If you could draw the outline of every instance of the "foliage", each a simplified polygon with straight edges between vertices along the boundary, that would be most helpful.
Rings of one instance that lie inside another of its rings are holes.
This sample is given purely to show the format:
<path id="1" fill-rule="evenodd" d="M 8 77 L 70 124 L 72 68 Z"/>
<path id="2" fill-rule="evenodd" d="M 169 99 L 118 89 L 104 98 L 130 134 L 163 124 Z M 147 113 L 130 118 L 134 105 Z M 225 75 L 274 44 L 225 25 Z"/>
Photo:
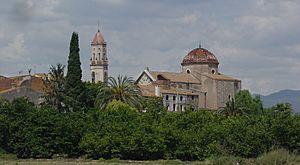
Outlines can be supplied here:
<path id="1" fill-rule="evenodd" d="M 11 112 L 11 104 L 10 102 L 6 100 L 1 97 L 0 98 L 0 149 L 9 150 L 8 145 L 9 124 L 9 119 L 8 117 Z"/>
<path id="2" fill-rule="evenodd" d="M 254 96 L 254 98 L 248 90 L 242 90 L 238 92 L 235 97 L 236 104 L 240 107 L 244 108 L 245 112 L 248 114 L 261 114 L 263 111 L 263 106 L 262 102 L 260 98 L 260 96 Z"/>
<path id="3" fill-rule="evenodd" d="M 37 107 L 25 98 L 17 98 L 11 102 L 0 98 L 0 144 L 3 152 L 10 154 L 16 154 L 18 158 L 50 158 L 59 157 L 74 158 L 83 157 L 97 159 L 101 158 L 108 159 L 153 160 L 168 159 L 186 161 L 208 159 L 216 164 L 221 161 L 230 162 L 247 158 L 257 158 L 264 160 L 260 156 L 270 151 L 274 148 L 283 148 L 289 152 L 298 153 L 300 149 L 300 115 L 291 113 L 291 107 L 287 104 L 279 104 L 259 115 L 252 113 L 245 115 L 233 115 L 229 117 L 220 114 L 205 110 L 180 112 L 168 113 L 162 106 L 161 98 L 146 98 L 141 101 L 147 112 L 142 112 L 120 100 L 113 100 L 107 104 L 106 108 L 101 110 L 92 108 L 86 113 L 79 112 L 63 113 L 46 106 Z M 84 83 L 86 87 L 95 92 L 90 94 L 96 95 L 96 89 L 101 89 L 102 85 Z"/>
<path id="4" fill-rule="evenodd" d="M 142 99 L 142 103 L 143 109 L 144 111 L 152 113 L 152 112 L 154 113 L 158 113 L 164 111 L 165 109 L 163 105 L 163 98 L 161 97 L 145 97 Z"/>
<path id="5" fill-rule="evenodd" d="M 100 81 L 96 83 L 88 82 L 83 82 L 84 88 L 85 97 L 80 101 L 89 109 L 93 109 L 94 107 L 97 95 L 97 91 L 99 91 L 104 85 L 105 84 Z"/>
<path id="6" fill-rule="evenodd" d="M 246 112 L 245 108 L 238 104 L 235 100 L 236 99 L 230 99 L 226 104 L 226 106 L 225 107 L 220 109 L 219 112 L 219 113 L 223 114 L 228 117 L 231 116 L 235 116 L 245 114 Z"/>
<path id="7" fill-rule="evenodd" d="M 79 48 L 78 34 L 74 32 L 73 31 L 70 43 L 70 50 L 68 58 L 67 72 L 65 86 L 67 95 L 71 98 L 73 99 L 69 104 L 69 110 L 72 111 L 76 111 L 83 108 L 83 109 L 86 107 L 82 107 L 81 99 L 85 98 L 86 93 L 84 91 L 84 87 L 82 81 L 81 82 L 82 74 L 81 65 L 79 53 L 80 49 Z"/>
<path id="8" fill-rule="evenodd" d="M 261 154 L 265 152 L 270 150 L 273 144 L 273 136 L 271 131 L 269 127 L 269 118 L 265 118 L 264 116 L 259 117 L 257 116 L 243 116 L 238 118 L 232 118 L 222 121 L 222 126 L 220 130 L 222 139 L 221 144 L 225 146 L 228 151 L 230 155 L 233 155 L 241 157 L 256 157 Z"/>
<path id="9" fill-rule="evenodd" d="M 133 83 L 135 82 L 134 81 L 131 77 L 123 76 L 118 76 L 117 79 L 110 77 L 108 79 L 108 85 L 105 86 L 99 89 L 96 100 L 95 105 L 100 109 L 104 109 L 112 100 L 116 100 L 121 101 L 133 107 L 137 107 L 135 108 L 140 109 L 142 108 L 141 101 L 141 96 L 140 91 L 137 85 Z"/>
<path id="10" fill-rule="evenodd" d="M 51 65 L 50 70 L 44 81 L 45 87 L 44 91 L 45 91 L 44 99 L 45 98 L 44 104 L 45 104 L 60 112 L 64 112 L 68 96 L 67 98 L 66 94 L 65 85 L 64 70 L 65 66 L 61 64 L 57 64 L 56 66 Z"/>

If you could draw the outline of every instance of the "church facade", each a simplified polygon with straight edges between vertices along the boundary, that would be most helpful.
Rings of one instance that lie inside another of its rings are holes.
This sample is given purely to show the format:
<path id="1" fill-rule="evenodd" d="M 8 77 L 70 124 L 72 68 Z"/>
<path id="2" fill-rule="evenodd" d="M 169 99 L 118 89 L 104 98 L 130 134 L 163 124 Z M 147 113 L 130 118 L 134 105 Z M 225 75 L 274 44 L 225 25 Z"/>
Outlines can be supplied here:
<path id="1" fill-rule="evenodd" d="M 207 50 L 199 46 L 188 53 L 183 59 L 181 64 L 182 68 L 182 71 L 178 73 L 172 72 L 150 71 L 152 70 L 147 69 L 143 71 L 136 81 L 140 88 L 143 96 L 154 97 L 162 97 L 164 106 L 167 107 L 168 111 L 184 111 L 187 106 L 192 106 L 193 109 L 197 109 L 202 108 L 215 110 L 224 107 L 229 100 L 234 97 L 237 92 L 241 90 L 241 81 L 220 73 L 218 68 L 219 62 L 214 54 Z"/>

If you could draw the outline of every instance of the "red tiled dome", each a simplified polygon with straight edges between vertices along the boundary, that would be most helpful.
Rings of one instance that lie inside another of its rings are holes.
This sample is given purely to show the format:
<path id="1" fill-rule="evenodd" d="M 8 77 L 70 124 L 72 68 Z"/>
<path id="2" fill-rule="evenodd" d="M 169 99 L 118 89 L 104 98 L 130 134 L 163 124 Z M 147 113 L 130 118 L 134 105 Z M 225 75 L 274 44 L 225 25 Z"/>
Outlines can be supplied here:
<path id="1" fill-rule="evenodd" d="M 99 29 L 97 33 L 96 33 L 94 38 L 91 44 L 92 45 L 98 45 L 105 44 L 105 42 L 103 36 L 100 31 Z"/>
<path id="2" fill-rule="evenodd" d="M 207 50 L 203 48 L 196 48 L 189 52 L 184 58 L 181 64 L 182 65 L 199 64 L 219 64 L 218 60 L 217 59 L 214 54 Z"/>

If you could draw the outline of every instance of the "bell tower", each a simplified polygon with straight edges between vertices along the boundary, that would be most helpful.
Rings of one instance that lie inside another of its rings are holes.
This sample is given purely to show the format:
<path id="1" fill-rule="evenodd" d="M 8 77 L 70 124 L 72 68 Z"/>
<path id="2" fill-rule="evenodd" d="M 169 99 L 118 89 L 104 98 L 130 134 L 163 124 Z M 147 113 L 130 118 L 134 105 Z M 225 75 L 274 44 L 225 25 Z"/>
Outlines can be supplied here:
<path id="1" fill-rule="evenodd" d="M 90 63 L 91 77 L 91 81 L 94 83 L 96 83 L 100 81 L 102 82 L 106 82 L 108 77 L 108 60 L 107 56 L 106 43 L 104 40 L 103 36 L 98 28 L 98 32 L 95 35 L 92 42 L 91 43 L 91 54 Z"/>

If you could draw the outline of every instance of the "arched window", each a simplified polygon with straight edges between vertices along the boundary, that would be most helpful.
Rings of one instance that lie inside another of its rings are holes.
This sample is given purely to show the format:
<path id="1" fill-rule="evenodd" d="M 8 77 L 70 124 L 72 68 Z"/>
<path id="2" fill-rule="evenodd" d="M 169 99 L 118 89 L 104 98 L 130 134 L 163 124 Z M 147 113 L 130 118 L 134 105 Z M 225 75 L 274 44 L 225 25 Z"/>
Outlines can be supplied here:
<path id="1" fill-rule="evenodd" d="M 92 76 L 91 74 L 92 79 L 92 83 L 95 83 L 95 72 L 92 72 Z"/>
<path id="2" fill-rule="evenodd" d="M 213 68 L 211 71 L 212 74 L 215 74 L 215 70 Z"/>
<path id="3" fill-rule="evenodd" d="M 166 100 L 170 99 L 169 98 L 168 94 L 167 96 L 166 94 Z"/>
<path id="4" fill-rule="evenodd" d="M 191 72 L 188 68 L 186 71 L 187 74 L 190 74 Z"/>

